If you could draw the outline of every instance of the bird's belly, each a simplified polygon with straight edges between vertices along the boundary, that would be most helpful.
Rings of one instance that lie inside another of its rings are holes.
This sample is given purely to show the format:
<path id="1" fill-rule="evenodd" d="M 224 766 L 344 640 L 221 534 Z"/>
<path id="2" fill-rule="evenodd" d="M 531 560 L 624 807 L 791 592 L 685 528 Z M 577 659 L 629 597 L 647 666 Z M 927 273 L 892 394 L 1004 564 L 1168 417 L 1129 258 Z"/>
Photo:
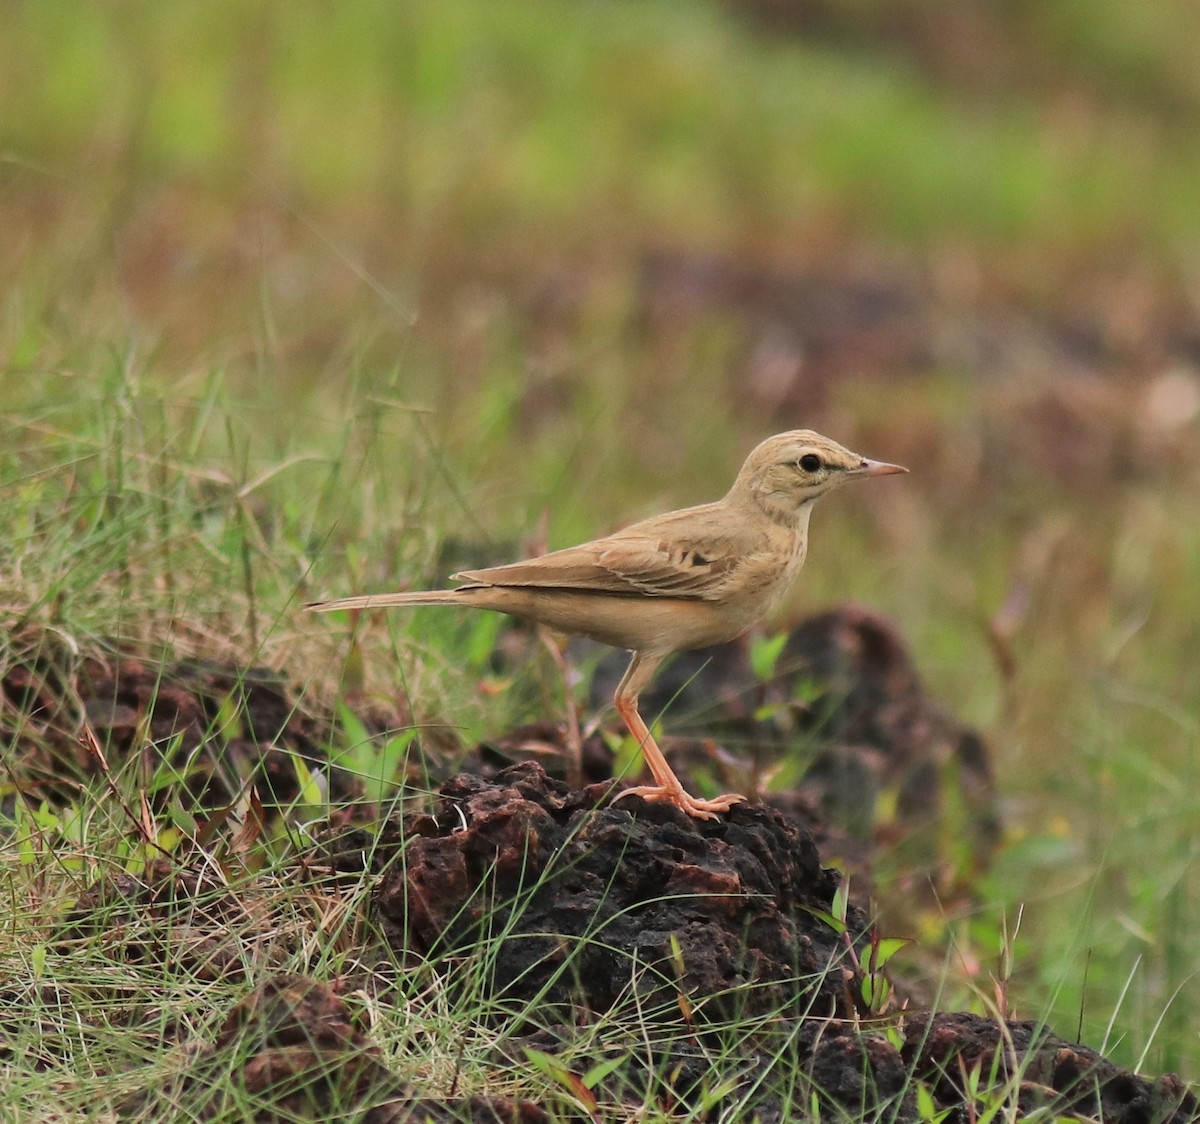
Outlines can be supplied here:
<path id="1" fill-rule="evenodd" d="M 533 620 L 557 631 L 584 636 L 615 647 L 640 651 L 674 652 L 716 644 L 736 637 L 754 624 L 756 619 L 744 620 L 737 607 L 696 600 L 615 595 L 580 591 L 507 587 L 482 587 L 472 590 L 469 602 L 464 596 L 463 602 Z"/>

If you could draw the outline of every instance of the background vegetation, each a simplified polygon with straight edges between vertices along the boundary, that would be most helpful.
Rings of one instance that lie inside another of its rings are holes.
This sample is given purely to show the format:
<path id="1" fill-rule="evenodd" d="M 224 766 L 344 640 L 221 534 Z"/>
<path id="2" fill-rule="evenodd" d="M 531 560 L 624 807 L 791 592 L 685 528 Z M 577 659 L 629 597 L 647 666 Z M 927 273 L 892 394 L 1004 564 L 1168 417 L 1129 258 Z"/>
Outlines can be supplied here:
<path id="1" fill-rule="evenodd" d="M 652 511 L 719 495 L 749 446 L 770 431 L 808 425 L 913 471 L 899 486 L 859 491 L 819 514 L 794 614 L 852 597 L 890 613 L 909 640 L 932 691 L 991 738 L 1009 834 L 968 913 L 929 919 L 917 937 L 946 956 L 947 996 L 978 1004 L 1020 910 L 1008 1007 L 1146 1070 L 1200 1075 L 1198 756 L 1200 613 L 1200 74 L 1194 64 L 1198 9 L 1184 0 L 936 4 L 932 0 L 755 2 L 413 0 L 320 6 L 211 0 L 203 5 L 9 3 L 0 10 L 0 425 L 0 612 L 8 657 L 49 637 L 82 653 L 133 642 L 151 659 L 194 653 L 281 668 L 316 707 L 332 703 L 346 668 L 370 698 L 405 692 L 420 720 L 452 725 L 463 742 L 554 706 L 530 687 L 480 694 L 471 628 L 424 616 L 373 622 L 353 652 L 340 629 L 296 614 L 307 598 L 440 580 L 456 558 L 501 559 L 541 536 L 559 546 Z M 15 915 L 45 921 L 69 891 L 9 846 L 3 853 Z M 73 837 L 76 874 L 114 864 L 98 812 Z M 31 973 L 29 932 L 13 921 L 2 957 L 13 978 Z"/>

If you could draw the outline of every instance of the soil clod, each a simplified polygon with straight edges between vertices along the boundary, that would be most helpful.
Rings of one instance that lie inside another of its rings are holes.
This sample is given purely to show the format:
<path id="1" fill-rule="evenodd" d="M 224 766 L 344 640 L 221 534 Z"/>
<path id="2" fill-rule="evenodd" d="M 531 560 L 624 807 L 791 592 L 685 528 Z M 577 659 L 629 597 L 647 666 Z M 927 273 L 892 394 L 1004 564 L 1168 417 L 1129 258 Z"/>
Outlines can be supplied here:
<path id="1" fill-rule="evenodd" d="M 845 939 L 817 916 L 830 911 L 839 876 L 822 868 L 810 833 L 763 805 L 739 805 L 718 822 L 696 822 L 674 808 L 631 800 L 628 805 L 596 807 L 596 788 L 574 793 L 533 762 L 503 770 L 492 782 L 465 773 L 443 786 L 435 836 L 416 835 L 380 884 L 377 903 L 394 946 L 444 958 L 485 942 L 491 959 L 491 986 L 505 998 L 606 1010 L 634 993 L 645 1003 L 677 1004 L 680 994 L 724 1014 L 786 1010 L 849 1018 L 855 1009 L 854 970 Z M 865 915 L 853 908 L 847 922 L 849 933 L 860 939 L 868 928 Z"/>

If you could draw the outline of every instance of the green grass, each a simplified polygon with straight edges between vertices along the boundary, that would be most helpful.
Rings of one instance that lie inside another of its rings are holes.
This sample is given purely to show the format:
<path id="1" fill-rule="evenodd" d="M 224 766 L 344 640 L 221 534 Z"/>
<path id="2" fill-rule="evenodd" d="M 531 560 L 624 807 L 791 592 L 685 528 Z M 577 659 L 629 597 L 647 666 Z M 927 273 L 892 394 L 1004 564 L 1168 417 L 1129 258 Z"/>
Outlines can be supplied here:
<path id="1" fill-rule="evenodd" d="M 488 625 L 433 612 L 368 621 L 352 648 L 344 627 L 298 615 L 307 598 L 443 580 L 457 542 L 497 560 L 517 553 L 547 510 L 549 544 L 562 546 L 648 512 L 719 495 L 748 446 L 779 422 L 743 401 L 738 374 L 752 336 L 735 310 L 702 310 L 646 325 L 641 268 L 651 252 L 728 256 L 762 271 L 799 271 L 860 248 L 918 264 L 952 290 L 947 314 L 1010 300 L 1053 318 L 1125 298 L 1152 319 L 1187 293 L 1200 167 L 1195 90 L 1178 57 L 1188 16 L 1164 0 L 1131 36 L 1121 4 L 1021 15 L 1011 34 L 1062 71 L 1052 94 L 1035 79 L 967 96 L 880 43 L 771 37 L 709 5 L 454 1 L 305 10 L 285 4 L 83 8 L 27 3 L 5 8 L 0 138 L 0 273 L 0 603 L 5 663 L 42 648 L 71 663 L 133 644 L 152 662 L 190 653 L 282 668 L 318 711 L 350 683 L 366 700 L 408 698 L 417 724 L 463 745 L 561 705 L 553 678 L 537 667 L 480 694 Z M 1155 367 L 1065 391 L 1095 461 L 1064 470 L 1036 377 L 937 370 L 904 379 L 849 378 L 792 424 L 812 424 L 915 473 L 886 498 L 864 492 L 820 511 L 794 611 L 854 596 L 896 619 L 937 697 L 992 736 L 1010 837 L 968 917 L 924 917 L 920 937 L 932 960 L 947 952 L 946 1001 L 980 1004 L 1018 907 L 1025 909 L 1007 996 L 1012 1009 L 1073 1034 L 1128 1064 L 1200 1075 L 1196 944 L 1199 690 L 1193 670 L 1200 602 L 1196 420 L 1160 426 L 1144 405 Z M 214 994 L 187 974 L 122 965 L 119 1019 L 90 986 L 116 962 L 100 938 L 59 953 L 47 935 L 80 884 L 137 859 L 109 789 L 93 784 L 72 793 L 73 816 L 50 815 L 32 852 L 0 843 L 13 915 L 0 943 L 6 973 L 46 1005 L 50 1030 L 23 1029 L 21 1078 L 31 1103 L 89 1105 L 135 1084 L 180 1024 L 203 1036 L 238 986 Z M 469 1020 L 440 997 L 427 1072 L 444 1079 Z M 310 949 L 290 965 L 336 976 L 350 951 Z M 1010 676 L 997 664 L 987 626 L 1008 603 Z M 305 904 L 279 890 L 278 907 L 300 927 Z M 62 1021 L 78 1006 L 90 1013 L 87 1031 Z M 129 1008 L 155 1016 L 129 1033 Z"/>

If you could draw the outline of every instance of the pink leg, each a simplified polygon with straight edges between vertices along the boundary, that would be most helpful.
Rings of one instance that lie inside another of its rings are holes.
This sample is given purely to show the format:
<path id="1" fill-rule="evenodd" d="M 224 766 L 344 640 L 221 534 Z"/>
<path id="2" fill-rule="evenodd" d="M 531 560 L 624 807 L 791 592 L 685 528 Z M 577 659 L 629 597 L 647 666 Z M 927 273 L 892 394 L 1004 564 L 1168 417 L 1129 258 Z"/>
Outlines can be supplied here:
<path id="1" fill-rule="evenodd" d="M 696 818 L 712 819 L 746 797 L 736 794 L 726 794 L 711 800 L 694 798 L 686 792 L 656 743 L 638 710 L 637 703 L 641 688 L 648 682 L 664 657 L 649 657 L 636 653 L 616 692 L 615 707 L 630 733 L 638 744 L 656 784 L 625 789 L 616 799 L 635 794 L 648 801 L 669 801 Z"/>

